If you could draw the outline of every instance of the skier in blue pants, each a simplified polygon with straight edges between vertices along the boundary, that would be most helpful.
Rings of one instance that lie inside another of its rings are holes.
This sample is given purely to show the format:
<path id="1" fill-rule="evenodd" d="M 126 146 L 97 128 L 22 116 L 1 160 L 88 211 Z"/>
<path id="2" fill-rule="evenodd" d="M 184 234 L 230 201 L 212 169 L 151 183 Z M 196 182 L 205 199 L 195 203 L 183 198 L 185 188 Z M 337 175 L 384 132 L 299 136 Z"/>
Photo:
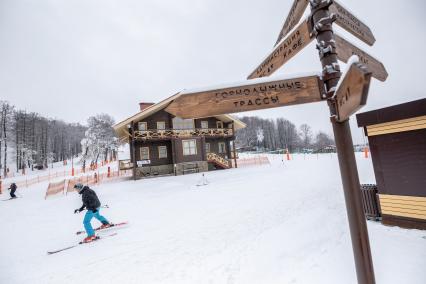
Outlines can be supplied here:
<path id="1" fill-rule="evenodd" d="M 83 205 L 79 209 L 75 209 L 73 213 L 79 213 L 86 208 L 87 210 L 83 222 L 85 230 L 86 230 L 87 236 L 83 241 L 84 243 L 90 242 L 96 239 L 95 232 L 91 224 L 91 221 L 93 217 L 100 221 L 102 224 L 101 229 L 106 228 L 111 226 L 110 222 L 103 216 L 99 212 L 101 204 L 95 192 L 87 186 L 83 186 L 83 184 L 78 183 L 74 187 L 82 197 Z"/>

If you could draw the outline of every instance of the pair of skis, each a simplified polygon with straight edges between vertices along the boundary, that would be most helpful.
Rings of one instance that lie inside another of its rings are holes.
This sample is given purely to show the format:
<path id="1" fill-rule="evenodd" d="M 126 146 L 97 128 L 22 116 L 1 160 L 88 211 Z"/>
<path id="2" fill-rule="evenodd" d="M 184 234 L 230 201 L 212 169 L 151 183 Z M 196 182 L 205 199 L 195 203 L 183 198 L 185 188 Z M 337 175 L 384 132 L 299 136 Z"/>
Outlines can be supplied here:
<path id="1" fill-rule="evenodd" d="M 67 250 L 74 248 L 80 245 L 87 244 L 98 241 L 98 240 L 110 237 L 117 235 L 117 232 L 113 232 L 113 233 L 106 235 L 100 236 L 96 236 L 96 237 L 93 241 L 86 243 L 82 241 L 79 242 L 73 245 L 60 249 L 52 251 L 48 251 L 47 254 L 49 255 L 54 254 Z M 96 228 L 95 231 L 102 231 L 126 225 L 129 223 L 127 222 L 122 222 L 120 223 L 112 224 L 112 226 L 105 228 Z M 78 235 L 83 233 L 86 231 L 77 231 L 76 234 Z"/>

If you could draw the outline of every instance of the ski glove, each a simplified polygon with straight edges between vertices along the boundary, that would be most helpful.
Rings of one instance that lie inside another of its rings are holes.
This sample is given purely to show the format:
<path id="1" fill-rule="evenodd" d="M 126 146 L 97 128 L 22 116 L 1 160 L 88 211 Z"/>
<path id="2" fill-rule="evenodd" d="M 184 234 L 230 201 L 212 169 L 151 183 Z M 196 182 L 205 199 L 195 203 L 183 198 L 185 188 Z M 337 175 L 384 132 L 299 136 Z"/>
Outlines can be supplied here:
<path id="1" fill-rule="evenodd" d="M 80 213 L 82 210 L 80 207 L 79 209 L 75 209 L 74 212 L 74 214 Z"/>

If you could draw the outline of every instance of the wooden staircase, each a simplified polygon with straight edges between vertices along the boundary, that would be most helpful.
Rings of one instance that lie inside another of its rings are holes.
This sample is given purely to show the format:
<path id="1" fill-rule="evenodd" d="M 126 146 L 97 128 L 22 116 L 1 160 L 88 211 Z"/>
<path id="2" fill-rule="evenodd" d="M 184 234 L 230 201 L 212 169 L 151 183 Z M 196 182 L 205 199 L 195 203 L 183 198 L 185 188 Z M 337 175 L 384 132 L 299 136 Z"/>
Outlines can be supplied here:
<path id="1" fill-rule="evenodd" d="M 224 169 L 228 169 L 232 167 L 230 161 L 214 153 L 207 153 L 207 161 L 212 163 L 219 167 Z"/>

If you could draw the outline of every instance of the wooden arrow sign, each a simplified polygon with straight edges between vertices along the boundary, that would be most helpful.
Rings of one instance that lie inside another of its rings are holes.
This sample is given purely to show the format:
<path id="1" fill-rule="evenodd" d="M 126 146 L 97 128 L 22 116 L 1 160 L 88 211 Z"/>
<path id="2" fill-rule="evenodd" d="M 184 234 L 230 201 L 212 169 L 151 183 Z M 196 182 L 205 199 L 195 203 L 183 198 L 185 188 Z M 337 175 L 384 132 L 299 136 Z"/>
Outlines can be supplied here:
<path id="1" fill-rule="evenodd" d="M 384 66 L 381 62 L 365 52 L 348 41 L 340 36 L 335 31 L 334 36 L 335 36 L 336 48 L 338 59 L 346 63 L 352 55 L 358 55 L 360 62 L 366 66 L 368 70 L 372 72 L 372 76 L 380 81 L 384 81 L 388 78 L 388 74 Z"/>
<path id="2" fill-rule="evenodd" d="M 169 105 L 165 110 L 173 115 L 185 118 L 194 118 L 205 117 L 223 114 L 241 112 L 307 103 L 321 101 L 321 98 L 325 92 L 323 83 L 318 75 L 311 75 L 303 77 L 279 79 L 271 80 L 259 79 L 247 81 L 240 84 L 231 86 L 184 92 Z"/>
<path id="3" fill-rule="evenodd" d="M 350 66 L 348 70 L 341 78 L 337 86 L 336 91 L 334 96 L 336 103 L 337 117 L 337 121 L 342 122 L 348 119 L 353 114 L 366 104 L 370 82 L 371 77 L 371 73 L 363 66 L 357 62 L 353 62 Z"/>
<path id="4" fill-rule="evenodd" d="M 272 52 L 248 77 L 248 79 L 252 79 L 271 75 L 273 73 L 288 61 L 310 43 L 314 39 L 311 36 L 310 30 L 307 19 L 305 19 L 289 34 L 286 37 L 280 44 L 276 46 Z"/>
<path id="5" fill-rule="evenodd" d="M 288 34 L 300 20 L 308 4 L 308 0 L 294 0 L 293 4 L 285 21 L 279 35 L 277 40 L 274 46 L 276 46 L 281 40 L 284 37 Z"/>
<path id="6" fill-rule="evenodd" d="M 375 41 L 375 38 L 371 31 L 369 27 L 351 13 L 336 1 L 334 0 L 332 5 L 330 7 L 330 13 L 333 13 L 337 15 L 336 23 L 346 30 L 351 33 L 355 36 L 369 45 L 373 45 Z"/>

